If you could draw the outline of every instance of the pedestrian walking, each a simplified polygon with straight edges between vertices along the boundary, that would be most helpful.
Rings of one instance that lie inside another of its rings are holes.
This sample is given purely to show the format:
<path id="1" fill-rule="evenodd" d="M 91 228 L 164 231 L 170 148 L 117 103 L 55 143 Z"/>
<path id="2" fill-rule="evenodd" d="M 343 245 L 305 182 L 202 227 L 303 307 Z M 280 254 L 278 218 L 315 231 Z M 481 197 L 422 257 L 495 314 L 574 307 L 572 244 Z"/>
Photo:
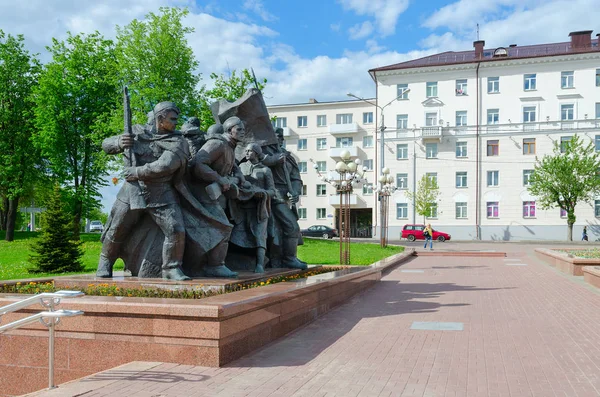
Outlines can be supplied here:
<path id="1" fill-rule="evenodd" d="M 588 241 L 587 226 L 584 226 L 582 236 L 582 241 Z"/>
<path id="2" fill-rule="evenodd" d="M 429 242 L 430 246 L 430 250 L 433 250 L 432 245 L 432 237 L 433 231 L 431 225 L 432 224 L 427 224 L 423 232 L 423 234 L 425 238 L 425 243 L 424 248 L 428 247 L 427 246 L 427 242 Z"/>

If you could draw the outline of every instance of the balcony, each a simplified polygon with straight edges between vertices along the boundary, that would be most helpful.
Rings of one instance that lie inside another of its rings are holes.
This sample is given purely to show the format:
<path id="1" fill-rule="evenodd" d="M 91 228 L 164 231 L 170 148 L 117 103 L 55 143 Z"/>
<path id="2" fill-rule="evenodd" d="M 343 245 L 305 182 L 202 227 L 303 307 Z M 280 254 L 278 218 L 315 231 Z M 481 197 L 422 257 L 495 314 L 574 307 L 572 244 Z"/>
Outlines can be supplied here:
<path id="1" fill-rule="evenodd" d="M 350 153 L 350 158 L 353 159 L 357 158 L 359 155 L 359 150 L 357 146 L 352 146 L 348 147 L 333 147 L 329 149 L 329 157 L 332 158 L 337 159 L 341 159 L 341 153 L 346 150 Z"/>
<path id="2" fill-rule="evenodd" d="M 329 198 L 329 205 L 330 205 L 336 208 L 339 208 L 340 204 L 340 196 L 336 194 L 337 195 L 330 195 Z M 358 206 L 359 202 L 359 197 L 355 194 L 351 194 L 349 195 L 350 203 L 350 208 Z"/>
<path id="3" fill-rule="evenodd" d="M 359 132 L 358 123 L 355 122 L 344 124 L 332 124 L 328 125 L 329 133 L 333 135 L 348 134 L 354 134 Z"/>
<path id="4" fill-rule="evenodd" d="M 442 135 L 442 127 L 440 126 L 428 126 L 426 127 L 422 127 L 421 130 L 421 136 L 423 141 L 441 141 Z"/>

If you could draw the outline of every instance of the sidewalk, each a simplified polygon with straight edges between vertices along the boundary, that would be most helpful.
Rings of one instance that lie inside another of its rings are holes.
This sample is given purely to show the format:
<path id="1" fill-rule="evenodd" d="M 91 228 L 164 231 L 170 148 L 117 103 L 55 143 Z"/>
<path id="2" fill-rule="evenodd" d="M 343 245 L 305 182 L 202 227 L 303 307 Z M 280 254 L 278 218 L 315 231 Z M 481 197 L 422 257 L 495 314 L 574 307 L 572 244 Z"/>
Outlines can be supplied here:
<path id="1" fill-rule="evenodd" d="M 195 367 L 161 363 L 133 363 L 65 385 L 56 390 L 32 394 L 36 396 L 126 396 L 130 397 L 221 396 L 466 396 L 470 397 L 485 396 L 600 396 L 600 291 L 584 284 L 580 277 L 566 276 L 533 257 L 533 247 L 477 244 L 477 248 L 507 252 L 507 258 L 448 257 L 440 256 L 417 257 L 392 271 L 377 286 L 305 327 L 258 351 L 222 368 Z M 441 251 L 448 245 L 434 244 L 435 249 Z"/>

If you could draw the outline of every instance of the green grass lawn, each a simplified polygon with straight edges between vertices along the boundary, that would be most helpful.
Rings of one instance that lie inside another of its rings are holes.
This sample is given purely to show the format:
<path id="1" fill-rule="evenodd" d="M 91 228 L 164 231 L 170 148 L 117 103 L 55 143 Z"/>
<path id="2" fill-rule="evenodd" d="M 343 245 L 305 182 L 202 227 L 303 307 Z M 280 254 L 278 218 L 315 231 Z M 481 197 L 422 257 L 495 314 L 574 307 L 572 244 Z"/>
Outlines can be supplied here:
<path id="1" fill-rule="evenodd" d="M 28 263 L 28 258 L 32 252 L 30 246 L 34 244 L 40 233 L 35 232 L 15 232 L 15 239 L 12 243 L 4 241 L 4 232 L 0 232 L 0 280 L 5 280 L 38 277 L 44 277 L 56 275 L 41 273 L 32 274 L 27 271 L 32 265 Z M 304 245 L 298 247 L 298 257 L 310 264 L 325 264 L 332 265 L 339 264 L 339 241 L 314 239 L 304 239 Z M 403 251 L 405 247 L 389 246 L 383 250 L 378 244 L 362 243 L 351 243 L 351 251 L 350 256 L 352 265 L 368 265 L 381 259 Z M 100 234 L 94 233 L 81 234 L 82 246 L 84 251 L 83 262 L 85 269 L 82 273 L 95 273 L 101 248 Z M 123 264 L 120 259 L 115 266 L 115 270 L 123 270 Z"/>

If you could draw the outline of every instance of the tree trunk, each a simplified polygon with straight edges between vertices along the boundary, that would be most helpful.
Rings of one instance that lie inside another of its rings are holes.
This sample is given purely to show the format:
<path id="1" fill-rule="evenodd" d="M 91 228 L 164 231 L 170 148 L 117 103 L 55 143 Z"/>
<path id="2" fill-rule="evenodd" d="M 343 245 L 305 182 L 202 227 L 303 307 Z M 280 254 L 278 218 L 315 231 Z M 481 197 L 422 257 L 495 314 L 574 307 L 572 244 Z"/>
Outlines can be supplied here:
<path id="1" fill-rule="evenodd" d="M 18 208 L 19 196 L 9 200 L 7 215 L 7 223 L 5 241 L 14 241 L 14 232 L 17 215 Z"/>
<path id="2" fill-rule="evenodd" d="M 74 213 L 73 224 L 74 240 L 80 240 L 80 231 L 81 221 L 82 209 L 83 205 L 81 201 L 80 200 L 76 200 L 75 204 Z"/>
<path id="3" fill-rule="evenodd" d="M 573 241 L 573 223 L 568 223 L 568 241 Z"/>
<path id="4" fill-rule="evenodd" d="M 6 230 L 7 225 L 7 221 L 8 215 L 7 217 L 8 211 L 8 198 L 4 197 L 3 200 L 3 210 L 0 210 L 0 230 Z"/>

